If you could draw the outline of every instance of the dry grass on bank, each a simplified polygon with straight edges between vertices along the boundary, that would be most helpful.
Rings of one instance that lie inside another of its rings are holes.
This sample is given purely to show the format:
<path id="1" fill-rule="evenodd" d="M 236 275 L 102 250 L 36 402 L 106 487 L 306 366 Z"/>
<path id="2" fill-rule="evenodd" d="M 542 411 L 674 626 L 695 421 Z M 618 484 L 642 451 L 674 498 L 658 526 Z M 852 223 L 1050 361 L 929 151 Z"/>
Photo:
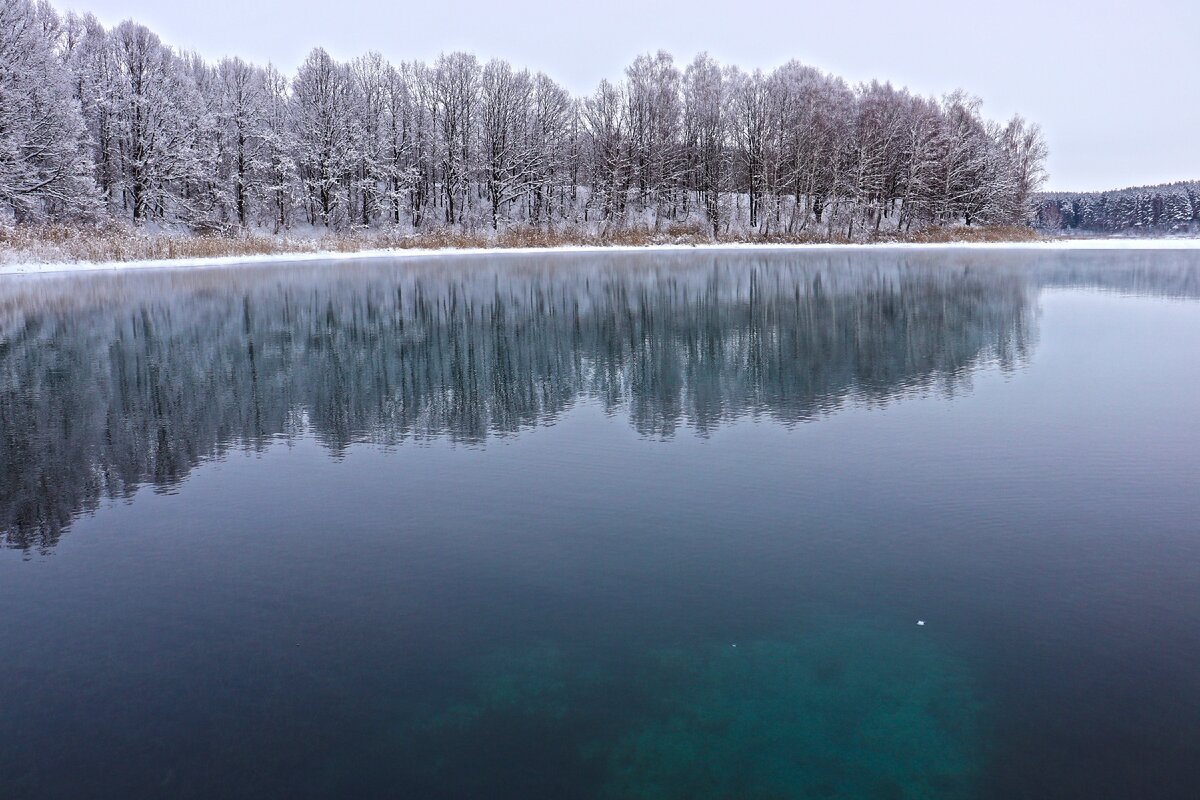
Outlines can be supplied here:
<path id="1" fill-rule="evenodd" d="M 1021 225 L 991 225 L 983 226 L 975 225 L 967 227 L 960 226 L 950 227 L 931 227 L 910 233 L 896 239 L 887 239 L 881 236 L 879 241 L 891 241 L 924 244 L 947 243 L 1006 243 L 1040 241 L 1048 238 L 1034 229 Z"/>
<path id="2" fill-rule="evenodd" d="M 0 226 L 0 263 L 113 262 L 255 256 L 292 253 L 343 252 L 391 249 L 542 248 L 569 246 L 647 246 L 660 244 L 693 245 L 720 243 L 786 244 L 849 243 L 847 239 L 812 233 L 714 236 L 701 226 L 675 225 L 656 231 L 649 229 L 620 229 L 599 233 L 557 231 L 518 226 L 501 232 L 436 231 L 416 234 L 373 230 L 360 230 L 305 237 L 248 233 L 234 235 L 151 232 L 120 226 Z M 1023 242 L 1042 238 L 1037 232 L 1022 226 L 962 226 L 942 228 L 928 228 L 908 234 L 891 234 L 874 237 L 871 241 L 892 243 Z"/>

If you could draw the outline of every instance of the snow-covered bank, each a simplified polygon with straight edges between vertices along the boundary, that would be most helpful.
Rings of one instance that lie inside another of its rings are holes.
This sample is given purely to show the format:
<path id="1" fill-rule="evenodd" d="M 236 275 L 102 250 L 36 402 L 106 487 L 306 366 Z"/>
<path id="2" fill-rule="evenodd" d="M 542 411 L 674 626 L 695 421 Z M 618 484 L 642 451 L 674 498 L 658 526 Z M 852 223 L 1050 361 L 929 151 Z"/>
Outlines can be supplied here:
<path id="1" fill-rule="evenodd" d="M 1118 239 L 1061 239 L 1038 241 L 1004 242 L 891 243 L 845 244 L 826 243 L 794 244 L 719 243 L 707 244 L 664 244 L 629 246 L 573 245 L 551 247 L 426 249 L 414 248 L 376 249 L 353 252 L 290 252 L 262 255 L 99 262 L 20 263 L 0 263 L 0 275 L 35 274 L 82 271 L 219 267 L 226 266 L 395 258 L 426 258 L 438 256 L 506 256 L 560 253 L 607 253 L 660 251 L 664 252 L 736 250 L 803 251 L 832 250 L 1104 250 L 1200 250 L 1200 238 L 1122 238 Z"/>

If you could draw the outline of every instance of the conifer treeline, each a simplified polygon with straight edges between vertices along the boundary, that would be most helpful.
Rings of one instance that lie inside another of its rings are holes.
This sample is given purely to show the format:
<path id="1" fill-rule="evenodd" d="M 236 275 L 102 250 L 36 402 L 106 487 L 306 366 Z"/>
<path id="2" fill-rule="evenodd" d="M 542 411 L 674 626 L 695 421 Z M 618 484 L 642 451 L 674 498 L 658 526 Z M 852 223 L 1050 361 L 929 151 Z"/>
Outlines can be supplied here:
<path id="1" fill-rule="evenodd" d="M 1116 191 L 1072 193 L 1044 193 L 1038 197 L 1035 225 L 1046 230 L 1137 234 L 1183 232 L 1200 229 L 1200 182 L 1178 182 L 1170 184 L 1129 188 Z"/>

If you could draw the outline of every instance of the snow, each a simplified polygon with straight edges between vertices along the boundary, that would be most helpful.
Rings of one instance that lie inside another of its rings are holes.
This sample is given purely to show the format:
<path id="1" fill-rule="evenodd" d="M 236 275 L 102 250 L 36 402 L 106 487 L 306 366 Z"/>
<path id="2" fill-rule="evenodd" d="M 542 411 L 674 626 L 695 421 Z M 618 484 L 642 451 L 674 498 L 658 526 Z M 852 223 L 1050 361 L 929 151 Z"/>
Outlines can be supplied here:
<path id="1" fill-rule="evenodd" d="M 1085 239 L 1081 238 L 1028 242 L 1000 243 L 790 244 L 763 244 L 729 243 L 693 245 L 603 246 L 567 246 L 548 248 L 387 249 L 350 252 L 285 253 L 253 256 L 111 262 L 33 263 L 0 263 L 0 275 L 30 274 L 114 270 L 197 268 L 305 262 L 342 261 L 387 258 L 426 258 L 444 256 L 485 256 L 644 252 L 701 250 L 814 251 L 946 250 L 1097 251 L 1200 250 L 1200 238 L 1153 238 Z"/>

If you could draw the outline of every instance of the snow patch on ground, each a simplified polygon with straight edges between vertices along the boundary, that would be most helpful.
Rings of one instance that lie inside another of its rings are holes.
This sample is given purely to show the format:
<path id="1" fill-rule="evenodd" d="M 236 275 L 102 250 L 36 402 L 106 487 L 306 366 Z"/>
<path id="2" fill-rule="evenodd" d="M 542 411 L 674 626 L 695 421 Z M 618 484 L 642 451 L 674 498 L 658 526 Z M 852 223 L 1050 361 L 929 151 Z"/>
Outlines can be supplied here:
<path id="1" fill-rule="evenodd" d="M 33 274 L 85 271 L 188 268 L 304 262 L 341 261 L 386 258 L 426 258 L 440 256 L 538 255 L 556 253 L 622 253 L 646 251 L 729 250 L 798 251 L 839 250 L 1083 250 L 1200 250 L 1200 238 L 1065 239 L 1044 241 L 1001 243 L 992 242 L 861 244 L 772 244 L 737 243 L 630 246 L 567 246 L 547 248 L 385 249 L 343 252 L 284 253 L 250 256 L 110 262 L 25 263 L 0 263 L 0 275 Z"/>

